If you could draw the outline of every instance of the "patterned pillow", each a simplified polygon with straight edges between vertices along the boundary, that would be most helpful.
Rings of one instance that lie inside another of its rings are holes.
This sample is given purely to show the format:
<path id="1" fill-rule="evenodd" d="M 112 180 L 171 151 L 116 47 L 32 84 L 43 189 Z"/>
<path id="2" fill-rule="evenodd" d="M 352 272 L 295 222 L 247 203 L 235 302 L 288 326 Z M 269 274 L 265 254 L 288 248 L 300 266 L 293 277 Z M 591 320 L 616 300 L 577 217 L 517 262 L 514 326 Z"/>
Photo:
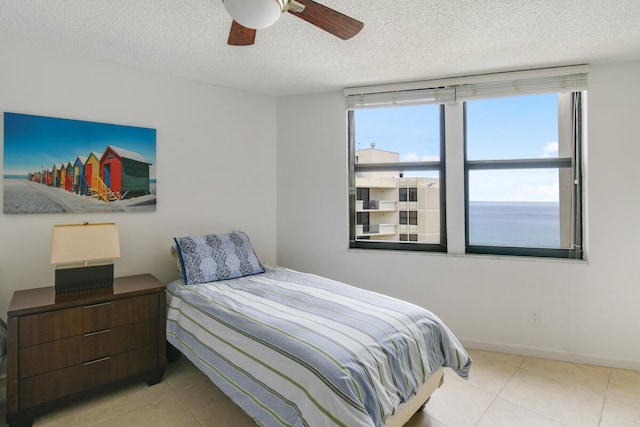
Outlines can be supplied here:
<path id="1" fill-rule="evenodd" d="M 176 246 L 186 285 L 197 284 L 240 277 L 265 272 L 254 251 L 245 232 L 232 232 L 230 233 L 175 238 Z"/>

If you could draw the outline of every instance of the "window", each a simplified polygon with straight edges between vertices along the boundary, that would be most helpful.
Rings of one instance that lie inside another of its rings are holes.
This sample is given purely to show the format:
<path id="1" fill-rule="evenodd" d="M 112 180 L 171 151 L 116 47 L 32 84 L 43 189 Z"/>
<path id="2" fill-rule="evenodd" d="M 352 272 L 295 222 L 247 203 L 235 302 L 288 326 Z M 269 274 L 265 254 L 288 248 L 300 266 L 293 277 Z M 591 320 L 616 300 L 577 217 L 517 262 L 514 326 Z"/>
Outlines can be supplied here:
<path id="1" fill-rule="evenodd" d="M 418 190 L 416 187 L 412 187 L 408 189 L 409 201 L 412 202 L 417 202 L 418 200 Z"/>
<path id="2" fill-rule="evenodd" d="M 368 226 L 369 224 L 369 212 L 358 212 L 357 215 L 357 222 L 355 222 L 359 225 L 364 225 Z"/>
<path id="3" fill-rule="evenodd" d="M 349 131 L 350 181 L 350 246 L 377 249 L 402 249 L 570 258 L 583 258 L 582 158 L 583 110 L 587 65 L 561 68 L 506 73 L 424 82 L 346 89 Z M 464 233 L 455 231 L 455 242 L 447 242 L 446 188 L 453 199 L 464 200 L 464 213 L 456 203 L 452 219 L 464 218 L 464 224 L 452 223 L 452 227 L 464 227 Z M 360 220 L 364 211 L 370 212 L 367 234 Z M 365 190 L 371 204 L 361 201 Z M 365 209 L 375 205 L 375 211 Z"/>
<path id="4" fill-rule="evenodd" d="M 407 225 L 408 223 L 408 212 L 406 211 L 399 211 L 399 224 L 403 225 Z"/>
<path id="5" fill-rule="evenodd" d="M 418 225 L 418 212 L 416 211 L 409 211 L 409 225 Z"/>
<path id="6" fill-rule="evenodd" d="M 417 242 L 418 240 L 418 235 L 416 234 L 400 234 L 400 241 L 410 241 Z"/>
<path id="7" fill-rule="evenodd" d="M 368 201 L 370 200 L 369 195 L 369 188 L 357 188 L 357 200 Z"/>
<path id="8" fill-rule="evenodd" d="M 580 115 L 571 114 L 580 110 L 581 93 L 546 93 L 534 95 L 466 101 L 465 107 L 466 141 L 465 177 L 466 181 L 466 251 L 472 253 L 518 254 L 528 255 L 581 258 L 581 199 L 573 188 L 580 182 L 574 166 L 581 163 L 578 134 L 570 131 L 577 125 L 571 119 Z"/>
<path id="9" fill-rule="evenodd" d="M 356 199 L 351 201 L 350 247 L 426 250 L 445 250 L 444 215 L 444 184 L 443 138 L 444 108 L 438 104 L 423 105 L 355 110 L 349 112 L 350 134 L 350 153 L 352 160 L 351 188 L 355 190 Z M 361 213 L 374 205 L 376 211 L 370 211 L 368 232 L 360 223 Z M 363 199 L 364 193 L 368 195 L 368 202 Z"/>

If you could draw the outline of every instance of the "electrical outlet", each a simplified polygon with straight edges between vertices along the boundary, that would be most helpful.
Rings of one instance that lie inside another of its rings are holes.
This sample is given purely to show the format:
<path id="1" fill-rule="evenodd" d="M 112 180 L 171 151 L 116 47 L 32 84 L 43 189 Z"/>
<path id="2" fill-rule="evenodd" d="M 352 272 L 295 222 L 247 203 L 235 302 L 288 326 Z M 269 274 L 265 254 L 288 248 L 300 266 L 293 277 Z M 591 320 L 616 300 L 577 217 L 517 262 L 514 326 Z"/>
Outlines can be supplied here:
<path id="1" fill-rule="evenodd" d="M 534 325 L 538 325 L 540 322 L 540 316 L 539 312 L 535 309 L 531 309 L 529 313 L 529 320 L 530 324 Z"/>

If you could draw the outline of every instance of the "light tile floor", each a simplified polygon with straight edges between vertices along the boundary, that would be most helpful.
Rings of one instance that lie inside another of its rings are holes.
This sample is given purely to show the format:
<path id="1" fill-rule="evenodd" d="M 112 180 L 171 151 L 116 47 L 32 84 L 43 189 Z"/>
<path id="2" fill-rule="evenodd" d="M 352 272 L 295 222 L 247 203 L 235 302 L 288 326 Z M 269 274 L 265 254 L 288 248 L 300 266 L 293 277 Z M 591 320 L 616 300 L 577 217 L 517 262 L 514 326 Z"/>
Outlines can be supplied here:
<path id="1" fill-rule="evenodd" d="M 553 361 L 470 349 L 474 362 L 469 380 L 462 380 L 447 368 L 444 384 L 433 396 L 425 408 L 411 419 L 406 427 L 474 426 L 478 427 L 523 426 L 640 427 L 640 372 Z M 78 400 L 75 404 L 36 418 L 35 427 L 81 426 L 120 427 L 136 426 L 255 427 L 253 422 L 183 356 L 178 362 L 169 364 L 163 382 L 152 387 L 136 384 L 100 396 Z M 4 380 L 0 394 L 0 403 L 5 400 Z M 4 426 L 4 404 L 0 404 L 1 422 Z"/>

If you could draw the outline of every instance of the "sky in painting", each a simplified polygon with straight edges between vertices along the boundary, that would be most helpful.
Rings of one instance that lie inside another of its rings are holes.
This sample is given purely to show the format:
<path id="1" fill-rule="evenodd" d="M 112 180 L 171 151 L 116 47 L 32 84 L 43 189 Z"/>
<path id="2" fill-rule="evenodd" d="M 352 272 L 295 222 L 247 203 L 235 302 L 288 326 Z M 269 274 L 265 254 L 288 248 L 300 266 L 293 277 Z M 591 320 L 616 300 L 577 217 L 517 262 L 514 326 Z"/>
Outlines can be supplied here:
<path id="1" fill-rule="evenodd" d="M 156 129 L 37 116 L 12 113 L 4 113 L 4 175 L 23 175 L 44 170 L 51 170 L 54 165 L 74 163 L 78 156 L 86 158 L 93 152 L 99 159 L 109 144 L 114 146 L 138 153 L 150 163 L 150 178 L 155 180 L 156 146 Z"/>

